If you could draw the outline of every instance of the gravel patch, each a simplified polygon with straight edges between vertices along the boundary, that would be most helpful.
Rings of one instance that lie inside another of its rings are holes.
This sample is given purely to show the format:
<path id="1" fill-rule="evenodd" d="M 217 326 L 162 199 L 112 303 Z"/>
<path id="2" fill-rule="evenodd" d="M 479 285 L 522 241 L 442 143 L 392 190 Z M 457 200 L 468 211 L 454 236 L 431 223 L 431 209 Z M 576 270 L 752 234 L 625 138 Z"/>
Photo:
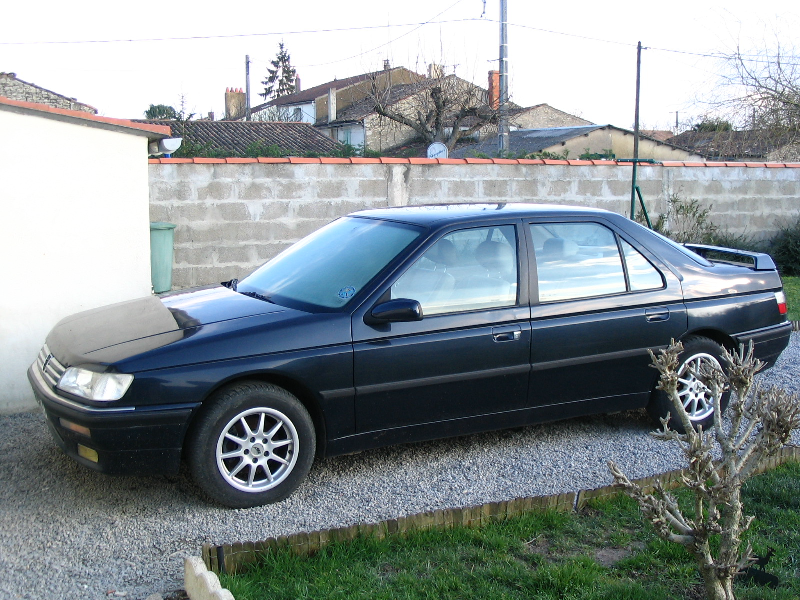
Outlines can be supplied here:
<path id="1" fill-rule="evenodd" d="M 199 554 L 202 543 L 226 543 L 393 518 L 422 511 L 598 487 L 613 482 L 605 463 L 612 458 L 631 477 L 642 477 L 683 466 L 673 446 L 655 441 L 648 434 L 654 427 L 643 411 L 631 411 L 433 442 L 381 449 L 319 461 L 296 493 L 282 503 L 250 509 L 230 510 L 211 505 L 200 496 L 185 472 L 175 477 L 110 477 L 87 470 L 64 456 L 52 441 L 40 412 L 0 417 L 0 599 L 65 599 L 126 598 L 141 600 L 154 593 L 167 594 L 182 586 L 183 557 Z M 776 367 L 761 376 L 763 381 L 800 393 L 800 333 L 795 333 Z"/>

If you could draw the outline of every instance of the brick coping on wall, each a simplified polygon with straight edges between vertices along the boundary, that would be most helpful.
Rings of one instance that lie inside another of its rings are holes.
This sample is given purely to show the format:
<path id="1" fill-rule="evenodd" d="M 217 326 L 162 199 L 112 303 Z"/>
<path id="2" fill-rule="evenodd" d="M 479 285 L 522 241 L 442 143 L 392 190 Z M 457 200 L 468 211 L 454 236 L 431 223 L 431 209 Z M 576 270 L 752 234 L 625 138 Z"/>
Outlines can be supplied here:
<path id="1" fill-rule="evenodd" d="M 254 158 L 206 158 L 196 157 L 194 158 L 157 158 L 149 159 L 150 164 L 274 164 L 387 164 L 452 165 L 475 164 L 520 165 L 558 165 L 581 166 L 631 166 L 633 162 L 622 162 L 615 160 L 586 160 L 572 159 L 564 160 L 542 159 L 463 158 L 459 159 L 395 158 L 390 157 L 370 158 L 357 157 L 347 158 L 322 157 L 318 158 L 293 157 L 277 158 L 268 157 Z M 642 166 L 685 167 L 732 167 L 769 168 L 800 168 L 800 163 L 760 162 L 709 162 L 663 161 L 658 163 L 643 162 L 637 163 Z"/>

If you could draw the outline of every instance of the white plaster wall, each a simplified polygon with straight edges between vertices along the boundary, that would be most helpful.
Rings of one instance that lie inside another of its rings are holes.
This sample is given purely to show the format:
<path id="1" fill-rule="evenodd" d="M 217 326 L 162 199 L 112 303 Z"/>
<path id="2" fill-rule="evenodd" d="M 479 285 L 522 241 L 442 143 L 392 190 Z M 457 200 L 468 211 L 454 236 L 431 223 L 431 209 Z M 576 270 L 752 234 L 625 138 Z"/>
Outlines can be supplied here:
<path id="1" fill-rule="evenodd" d="M 33 408 L 36 404 L 25 374 L 53 325 L 62 318 L 75 312 L 150 294 L 150 269 L 147 138 L 0 110 L 0 222 L 4 225 L 0 243 L 1 268 L 0 281 L 0 413 Z"/>

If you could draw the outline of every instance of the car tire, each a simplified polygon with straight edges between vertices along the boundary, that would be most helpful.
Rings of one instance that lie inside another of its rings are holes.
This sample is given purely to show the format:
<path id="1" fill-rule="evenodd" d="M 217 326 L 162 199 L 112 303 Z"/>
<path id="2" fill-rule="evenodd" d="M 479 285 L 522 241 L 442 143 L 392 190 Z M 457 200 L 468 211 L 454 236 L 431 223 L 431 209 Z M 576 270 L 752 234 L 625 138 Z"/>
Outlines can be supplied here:
<path id="1" fill-rule="evenodd" d="M 313 422 L 308 412 L 298 399 L 287 391 L 272 384 L 252 381 L 239 383 L 221 390 L 211 398 L 193 427 L 187 446 L 187 459 L 193 478 L 200 488 L 215 501 L 232 508 L 246 508 L 280 501 L 290 495 L 299 485 L 310 470 L 315 454 L 316 442 Z"/>
<path id="2" fill-rule="evenodd" d="M 680 364 L 678 371 L 678 393 L 695 429 L 701 426 L 705 432 L 713 426 L 714 414 L 713 399 L 709 390 L 699 380 L 687 373 L 691 366 L 695 366 L 701 361 L 714 361 L 720 368 L 723 364 L 721 346 L 708 338 L 697 336 L 689 336 L 682 341 L 684 349 L 679 356 Z M 660 420 L 670 414 L 669 427 L 680 433 L 685 433 L 685 429 L 670 399 L 664 391 L 655 389 L 652 393 L 648 408 L 649 415 L 660 424 Z M 723 412 L 727 406 L 730 392 L 726 390 L 719 401 Z"/>

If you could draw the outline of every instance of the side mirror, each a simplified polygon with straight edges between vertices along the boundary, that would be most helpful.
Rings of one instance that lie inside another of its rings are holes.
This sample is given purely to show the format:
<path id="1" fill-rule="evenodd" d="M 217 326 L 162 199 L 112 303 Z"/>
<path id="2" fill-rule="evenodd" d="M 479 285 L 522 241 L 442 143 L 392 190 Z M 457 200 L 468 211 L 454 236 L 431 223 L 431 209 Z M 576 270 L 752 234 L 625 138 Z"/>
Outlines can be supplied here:
<path id="1" fill-rule="evenodd" d="M 420 304 L 417 300 L 401 298 L 387 301 L 376 305 L 372 309 L 369 315 L 373 323 L 405 322 L 420 321 L 423 317 L 423 312 Z"/>

